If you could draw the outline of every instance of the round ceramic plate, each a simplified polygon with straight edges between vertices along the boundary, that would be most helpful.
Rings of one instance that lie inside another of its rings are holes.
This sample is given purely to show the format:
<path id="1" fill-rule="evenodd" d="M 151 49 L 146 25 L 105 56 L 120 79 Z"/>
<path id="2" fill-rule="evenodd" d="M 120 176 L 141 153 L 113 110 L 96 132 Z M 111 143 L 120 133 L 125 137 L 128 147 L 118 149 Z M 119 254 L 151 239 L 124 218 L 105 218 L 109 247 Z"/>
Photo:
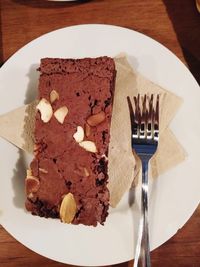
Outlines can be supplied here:
<path id="1" fill-rule="evenodd" d="M 158 247 L 176 233 L 179 228 L 183 226 L 193 213 L 199 202 L 200 174 L 199 175 L 200 127 L 199 121 L 200 113 L 200 107 L 199 103 L 200 95 L 199 86 L 189 71 L 178 58 L 162 45 L 148 37 L 140 33 L 120 27 L 105 25 L 79 25 L 58 30 L 47 34 L 31 42 L 14 54 L 2 67 L 0 71 L 1 97 L 0 114 L 7 112 L 33 100 L 37 91 L 38 75 L 35 69 L 39 66 L 40 58 L 47 57 L 77 58 L 88 57 L 95 57 L 103 55 L 115 56 L 121 52 L 126 52 L 129 56 L 130 63 L 146 77 L 178 95 L 184 99 L 184 103 L 171 124 L 171 128 L 189 155 L 184 162 L 160 177 L 153 182 L 150 203 L 150 231 L 151 249 Z M 137 233 L 138 217 L 137 204 L 141 201 L 136 198 L 136 203 L 130 208 L 128 204 L 128 192 L 123 198 L 116 209 L 110 209 L 110 214 L 104 226 L 92 227 L 68 225 L 62 223 L 58 220 L 40 218 L 27 213 L 24 208 L 24 177 L 27 163 L 30 159 L 16 148 L 4 140 L 0 140 L 0 221 L 4 228 L 20 242 L 37 253 L 52 259 L 65 263 L 88 266 L 97 265 L 108 265 L 127 261 L 133 258 Z"/>

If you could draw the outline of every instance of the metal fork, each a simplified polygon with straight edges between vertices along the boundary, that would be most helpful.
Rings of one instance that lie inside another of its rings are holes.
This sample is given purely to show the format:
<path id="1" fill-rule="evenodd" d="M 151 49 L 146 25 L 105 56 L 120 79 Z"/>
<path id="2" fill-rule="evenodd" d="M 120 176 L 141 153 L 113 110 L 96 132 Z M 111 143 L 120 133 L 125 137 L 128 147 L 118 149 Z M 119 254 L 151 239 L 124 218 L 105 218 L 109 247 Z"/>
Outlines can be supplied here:
<path id="1" fill-rule="evenodd" d="M 136 250 L 135 252 L 134 267 L 151 267 L 150 256 L 149 236 L 148 223 L 148 165 L 149 161 L 156 151 L 158 143 L 159 135 L 159 95 L 156 96 L 156 100 L 152 94 L 149 98 L 146 94 L 142 98 L 139 94 L 137 97 L 134 97 L 134 104 L 133 106 L 129 97 L 127 98 L 130 112 L 131 123 L 132 133 L 132 148 L 136 153 L 140 159 L 142 164 L 142 181 L 141 204 L 141 215 Z"/>

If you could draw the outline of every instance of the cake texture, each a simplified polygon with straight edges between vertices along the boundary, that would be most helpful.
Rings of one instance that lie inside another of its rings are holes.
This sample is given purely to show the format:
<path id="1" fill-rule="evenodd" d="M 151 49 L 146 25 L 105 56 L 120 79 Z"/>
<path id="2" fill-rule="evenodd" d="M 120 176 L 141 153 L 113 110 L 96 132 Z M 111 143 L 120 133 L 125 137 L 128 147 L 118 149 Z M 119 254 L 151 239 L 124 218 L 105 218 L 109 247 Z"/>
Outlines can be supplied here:
<path id="1" fill-rule="evenodd" d="M 40 69 L 39 92 L 34 135 L 35 141 L 34 158 L 30 165 L 25 182 L 27 199 L 25 208 L 33 214 L 43 217 L 59 218 L 66 223 L 91 225 L 96 226 L 98 222 L 103 224 L 108 214 L 109 202 L 109 192 L 107 186 L 108 180 L 107 167 L 108 163 L 107 161 L 114 90 L 115 75 L 116 74 L 114 60 L 108 57 L 101 57 L 97 58 L 69 59 L 45 58 L 41 60 Z"/>

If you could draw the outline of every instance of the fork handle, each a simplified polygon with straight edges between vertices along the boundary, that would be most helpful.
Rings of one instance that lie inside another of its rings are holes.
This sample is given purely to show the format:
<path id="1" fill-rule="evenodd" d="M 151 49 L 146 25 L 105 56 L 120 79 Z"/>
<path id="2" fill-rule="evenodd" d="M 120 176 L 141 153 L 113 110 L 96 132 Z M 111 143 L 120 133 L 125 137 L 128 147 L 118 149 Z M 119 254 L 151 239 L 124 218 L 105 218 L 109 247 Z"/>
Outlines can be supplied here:
<path id="1" fill-rule="evenodd" d="M 141 207 L 142 209 L 141 216 L 140 220 L 138 237 L 135 256 L 134 263 L 134 267 L 151 267 L 150 256 L 149 236 L 148 223 L 148 160 L 143 158 L 142 163 L 142 184 L 141 203 Z"/>

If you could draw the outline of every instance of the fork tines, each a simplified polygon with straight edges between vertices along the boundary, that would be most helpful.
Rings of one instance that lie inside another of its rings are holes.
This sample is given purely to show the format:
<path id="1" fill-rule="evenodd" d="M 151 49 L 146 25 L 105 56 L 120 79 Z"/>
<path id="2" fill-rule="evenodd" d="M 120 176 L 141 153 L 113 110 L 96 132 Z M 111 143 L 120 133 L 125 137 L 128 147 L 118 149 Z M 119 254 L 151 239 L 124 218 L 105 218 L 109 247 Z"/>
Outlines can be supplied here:
<path id="1" fill-rule="evenodd" d="M 159 131 L 159 95 L 155 96 L 152 93 L 150 96 L 145 94 L 144 96 L 140 96 L 140 94 L 136 95 L 138 96 L 134 96 L 134 105 L 132 105 L 130 99 L 129 97 L 128 99 L 129 105 L 129 109 L 131 104 L 131 114 L 132 132 L 132 137 L 135 139 L 144 139 L 158 141 Z"/>

